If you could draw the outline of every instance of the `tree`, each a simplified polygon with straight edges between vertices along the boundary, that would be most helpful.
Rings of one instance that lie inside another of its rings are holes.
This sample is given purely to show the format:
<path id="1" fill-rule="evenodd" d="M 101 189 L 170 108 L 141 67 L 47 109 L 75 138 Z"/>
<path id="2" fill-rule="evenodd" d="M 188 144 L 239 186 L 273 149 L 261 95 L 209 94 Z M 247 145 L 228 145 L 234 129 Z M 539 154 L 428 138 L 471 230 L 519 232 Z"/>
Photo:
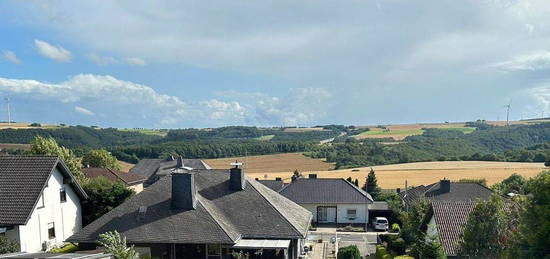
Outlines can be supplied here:
<path id="1" fill-rule="evenodd" d="M 359 259 L 361 258 L 359 249 L 358 249 L 356 245 L 349 245 L 351 246 L 342 247 L 338 249 L 338 252 L 337 257 L 343 259 Z"/>
<path id="2" fill-rule="evenodd" d="M 355 179 L 354 181 L 354 185 L 357 187 L 359 187 L 359 184 L 358 179 Z"/>
<path id="3" fill-rule="evenodd" d="M 493 190 L 502 195 L 506 195 L 510 193 L 521 194 L 526 194 L 527 182 L 524 177 L 518 174 L 514 173 L 512 175 L 491 187 Z"/>
<path id="4" fill-rule="evenodd" d="M 5 236 L 0 236 L 0 254 L 4 254 L 11 253 L 19 252 L 20 248 L 18 243 L 9 239 Z"/>
<path id="5" fill-rule="evenodd" d="M 413 250 L 416 250 L 416 252 L 419 256 L 417 257 L 422 258 L 446 258 L 446 256 L 440 241 L 439 240 L 437 236 L 438 235 L 425 235 L 427 236 L 423 240 L 419 240 Z"/>
<path id="6" fill-rule="evenodd" d="M 75 178 L 80 181 L 84 179 L 84 177 L 81 171 L 81 165 L 80 161 L 74 154 L 71 150 L 61 146 L 51 137 L 47 138 L 39 136 L 34 138 L 31 144 L 31 148 L 29 152 L 32 155 L 44 155 L 57 156 L 62 159 Z"/>
<path id="7" fill-rule="evenodd" d="M 478 201 L 469 216 L 459 243 L 459 254 L 466 255 L 475 258 L 502 258 L 504 253 L 510 246 L 513 240 L 512 235 L 512 231 L 516 228 L 514 220 L 508 215 L 509 205 L 504 203 L 500 195 L 494 194 L 488 201 Z"/>
<path id="8" fill-rule="evenodd" d="M 545 171 L 530 180 L 527 185 L 528 189 L 527 202 L 525 210 L 520 215 L 520 222 L 518 234 L 518 243 L 514 250 L 518 258 L 542 258 L 550 255 L 550 226 L 550 171 Z"/>
<path id="9" fill-rule="evenodd" d="M 92 222 L 121 204 L 133 195 L 134 191 L 128 188 L 122 183 L 110 180 L 104 177 L 97 177 L 84 182 L 82 186 L 85 191 L 88 195 L 88 199 L 82 201 L 83 217 L 83 224 L 86 225 Z"/>
<path id="10" fill-rule="evenodd" d="M 424 219 L 428 211 L 430 205 L 428 201 L 423 198 L 419 198 L 405 205 L 405 207 L 401 209 L 395 207 L 395 203 L 391 203 L 393 208 L 391 209 L 396 208 L 398 213 L 399 213 L 398 217 L 402 224 L 400 234 L 399 232 L 400 237 L 404 239 L 407 247 L 412 247 L 417 246 L 418 242 L 423 242 L 425 235 L 421 227 Z M 412 256 L 417 257 L 417 254 Z"/>
<path id="11" fill-rule="evenodd" d="M 363 188 L 364 190 L 370 194 L 374 198 L 372 199 L 377 199 L 381 191 L 380 187 L 378 187 L 377 182 L 377 181 L 374 169 L 371 168 L 371 170 L 368 175 L 367 178 L 366 182 Z"/>
<path id="12" fill-rule="evenodd" d="M 98 241 L 100 245 L 104 247 L 106 252 L 112 254 L 115 259 L 135 259 L 139 258 L 139 254 L 134 250 L 134 246 L 128 247 L 127 245 L 126 238 L 119 233 L 116 230 L 112 232 L 107 232 L 99 235 L 99 239 Z"/>
<path id="13" fill-rule="evenodd" d="M 97 149 L 95 150 L 91 150 L 87 153 L 86 153 L 82 159 L 82 164 L 84 165 L 88 165 L 92 167 L 107 168 L 118 170 L 120 170 L 120 165 L 118 164 L 118 160 L 109 152 L 103 149 Z"/>

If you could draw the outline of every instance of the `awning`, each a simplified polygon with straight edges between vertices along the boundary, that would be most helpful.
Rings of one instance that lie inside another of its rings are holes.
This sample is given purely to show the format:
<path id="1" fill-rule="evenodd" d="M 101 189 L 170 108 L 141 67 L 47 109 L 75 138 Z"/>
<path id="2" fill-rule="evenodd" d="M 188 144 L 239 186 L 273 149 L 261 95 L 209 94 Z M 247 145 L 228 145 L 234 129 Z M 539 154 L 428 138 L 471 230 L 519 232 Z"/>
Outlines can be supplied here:
<path id="1" fill-rule="evenodd" d="M 241 239 L 232 247 L 235 248 L 247 248 L 262 249 L 260 248 L 267 249 L 288 249 L 288 248 L 290 244 L 290 240 L 277 240 L 257 239 Z"/>

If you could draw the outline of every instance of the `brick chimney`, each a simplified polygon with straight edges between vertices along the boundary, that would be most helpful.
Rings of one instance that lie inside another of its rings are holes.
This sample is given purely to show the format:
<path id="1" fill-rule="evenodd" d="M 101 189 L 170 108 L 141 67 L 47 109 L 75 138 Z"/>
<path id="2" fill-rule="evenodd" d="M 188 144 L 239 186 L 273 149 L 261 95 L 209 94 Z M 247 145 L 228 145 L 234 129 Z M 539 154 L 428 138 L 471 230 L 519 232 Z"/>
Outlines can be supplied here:
<path id="1" fill-rule="evenodd" d="M 188 172 L 181 170 L 176 170 L 172 173 L 171 204 L 172 209 L 182 209 L 191 210 L 196 208 L 196 193 L 197 193 L 195 185 L 194 173 Z"/>

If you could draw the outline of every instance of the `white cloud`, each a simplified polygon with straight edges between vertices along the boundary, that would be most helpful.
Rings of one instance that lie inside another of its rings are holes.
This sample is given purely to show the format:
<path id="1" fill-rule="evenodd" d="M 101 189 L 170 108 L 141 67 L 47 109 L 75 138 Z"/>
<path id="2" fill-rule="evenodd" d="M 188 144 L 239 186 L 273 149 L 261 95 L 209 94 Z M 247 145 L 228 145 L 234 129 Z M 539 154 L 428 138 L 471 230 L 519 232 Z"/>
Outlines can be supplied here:
<path id="1" fill-rule="evenodd" d="M 74 109 L 76 112 L 81 114 L 89 116 L 93 116 L 95 113 L 85 108 L 79 106 L 75 106 Z"/>
<path id="2" fill-rule="evenodd" d="M 125 61 L 126 64 L 136 66 L 145 66 L 146 64 L 146 63 L 143 59 L 137 58 L 126 58 Z"/>
<path id="3" fill-rule="evenodd" d="M 43 41 L 36 39 L 34 41 L 35 46 L 38 50 L 38 51 L 41 55 L 59 62 L 70 62 L 72 58 L 71 52 L 70 52 L 59 45 L 55 46 L 52 45 L 44 41 Z"/>
<path id="4" fill-rule="evenodd" d="M 91 53 L 87 55 L 88 59 L 90 60 L 97 65 L 101 66 L 117 64 L 124 64 L 132 66 L 145 66 L 146 62 L 142 59 L 138 58 L 126 58 L 122 60 L 109 56 L 100 56 L 94 53 Z"/>
<path id="5" fill-rule="evenodd" d="M 15 64 L 22 64 L 22 61 L 18 58 L 14 52 L 5 50 L 2 53 L 1 58 Z"/>
<path id="6" fill-rule="evenodd" d="M 327 109 L 331 106 L 326 102 L 332 95 L 326 90 L 319 88 L 299 88 L 293 89 L 284 97 L 275 97 L 260 93 L 232 92 L 224 95 L 223 100 L 218 99 L 182 101 L 178 96 L 162 94 L 148 86 L 118 79 L 107 75 L 79 74 L 59 83 L 49 83 L 32 80 L 0 78 L 0 92 L 5 92 L 24 100 L 33 99 L 57 103 L 68 106 L 76 112 L 89 116 L 97 114 L 108 114 L 107 121 L 123 120 L 131 125 L 153 125 L 165 127 L 238 125 L 266 125 L 270 126 L 291 125 L 307 125 L 324 116 Z"/>
<path id="7" fill-rule="evenodd" d="M 487 66 L 500 69 L 507 71 L 523 71 L 527 70 L 529 71 L 542 70 L 546 70 L 550 69 L 550 51 L 539 51 L 523 55 L 517 56 L 508 61 L 493 63 Z"/>

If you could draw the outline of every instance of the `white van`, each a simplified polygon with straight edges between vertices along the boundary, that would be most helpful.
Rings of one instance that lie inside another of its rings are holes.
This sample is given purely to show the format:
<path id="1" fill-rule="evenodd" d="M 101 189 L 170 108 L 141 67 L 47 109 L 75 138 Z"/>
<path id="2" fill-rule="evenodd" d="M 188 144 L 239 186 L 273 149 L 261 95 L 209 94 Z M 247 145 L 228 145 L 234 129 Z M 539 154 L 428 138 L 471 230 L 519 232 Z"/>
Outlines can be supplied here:
<path id="1" fill-rule="evenodd" d="M 374 221 L 373 222 L 373 226 L 375 230 L 377 230 L 388 231 L 389 227 L 389 223 L 387 219 L 388 218 L 382 217 L 376 217 Z"/>

